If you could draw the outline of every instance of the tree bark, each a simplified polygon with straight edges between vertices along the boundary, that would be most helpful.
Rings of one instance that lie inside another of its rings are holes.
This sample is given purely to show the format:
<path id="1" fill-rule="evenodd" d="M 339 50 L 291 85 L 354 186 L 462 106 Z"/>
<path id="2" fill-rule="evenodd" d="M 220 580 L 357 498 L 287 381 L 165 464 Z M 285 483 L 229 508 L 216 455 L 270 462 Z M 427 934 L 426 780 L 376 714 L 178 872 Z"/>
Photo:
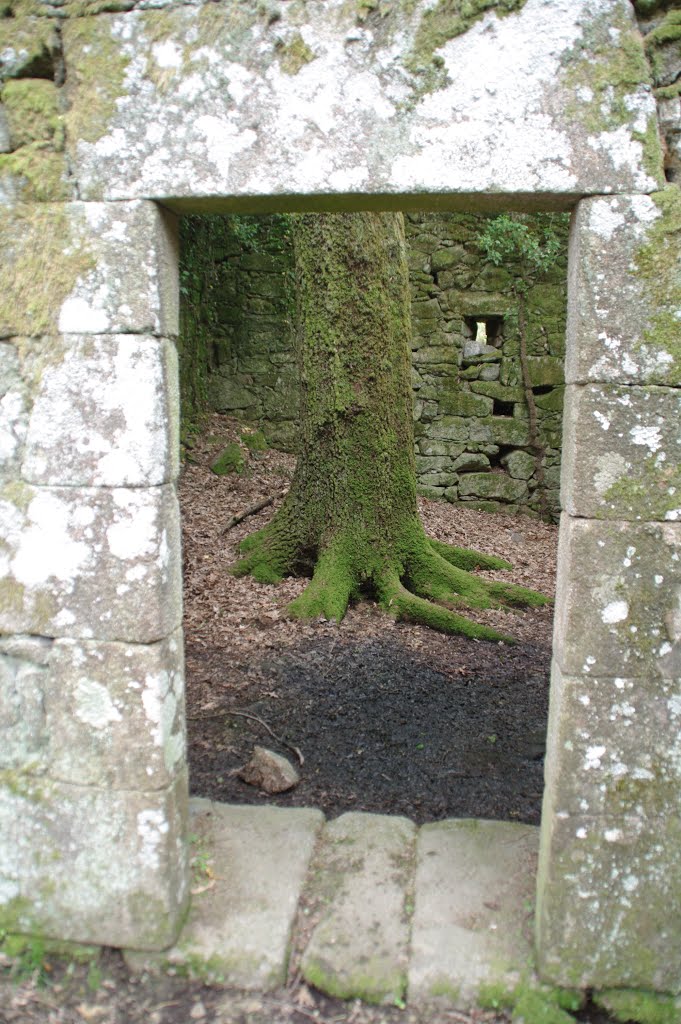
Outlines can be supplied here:
<path id="1" fill-rule="evenodd" d="M 549 600 L 531 591 L 474 577 L 468 569 L 510 569 L 503 560 L 428 540 L 417 513 L 410 369 L 411 315 L 402 214 L 382 213 L 299 215 L 292 219 L 297 281 L 298 322 L 297 343 L 301 389 L 301 433 L 298 462 L 288 497 L 267 527 L 242 542 L 243 559 L 231 570 L 238 575 L 252 574 L 260 582 L 274 582 L 289 574 L 313 573 L 310 585 L 288 608 L 292 616 L 341 620 L 351 599 L 370 594 L 393 616 L 408 618 L 445 631 L 491 640 L 509 639 L 454 612 L 455 607 L 481 608 L 502 605 L 538 605 Z"/>

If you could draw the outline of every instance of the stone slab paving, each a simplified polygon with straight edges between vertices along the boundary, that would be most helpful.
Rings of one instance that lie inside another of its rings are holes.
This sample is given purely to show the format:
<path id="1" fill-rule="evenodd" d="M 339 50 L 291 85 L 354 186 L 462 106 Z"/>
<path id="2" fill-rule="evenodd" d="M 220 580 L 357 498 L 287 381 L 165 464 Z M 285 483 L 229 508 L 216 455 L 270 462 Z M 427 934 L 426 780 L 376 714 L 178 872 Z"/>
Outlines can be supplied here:
<path id="1" fill-rule="evenodd" d="M 421 827 L 418 838 L 414 912 L 408 989 L 410 1000 L 419 1003 L 443 996 L 464 1010 L 474 1004 L 481 988 L 488 985 L 512 987 L 531 963 L 533 911 L 539 830 L 534 827 L 513 823 L 469 819 L 445 821 Z"/>
<path id="2" fill-rule="evenodd" d="M 199 975 L 242 989 L 268 991 L 285 982 L 293 922 L 306 873 L 324 817 L 321 811 L 310 809 L 283 809 L 275 807 L 232 806 L 195 798 L 190 801 L 190 823 L 194 869 L 193 899 L 189 916 L 177 944 L 164 953 L 152 956 L 127 953 L 125 958 L 132 969 L 145 969 L 160 964 L 182 966 Z"/>
<path id="3" fill-rule="evenodd" d="M 269 991 L 285 983 L 297 909 L 314 925 L 301 955 L 300 972 L 307 982 L 329 995 L 381 1003 L 422 1005 L 443 1000 L 465 1010 L 474 1004 L 482 986 L 496 984 L 509 991 L 525 973 L 531 975 L 531 939 L 538 840 L 537 828 L 513 823 L 470 820 L 450 820 L 418 828 L 405 818 L 351 812 L 325 825 L 322 813 L 318 810 L 231 806 L 194 798 L 190 802 L 194 872 L 192 908 L 177 945 L 161 954 L 125 952 L 127 964 L 133 971 L 178 966 L 200 977 L 250 991 Z"/>
<path id="4" fill-rule="evenodd" d="M 302 955 L 301 974 L 310 983 L 329 994 L 343 998 L 359 997 L 371 1002 L 393 1002 L 405 998 L 409 943 L 409 904 L 415 854 L 416 826 L 405 818 L 361 813 L 347 813 L 327 825 L 324 831 L 308 893 L 311 901 L 321 905 L 320 918 Z"/>

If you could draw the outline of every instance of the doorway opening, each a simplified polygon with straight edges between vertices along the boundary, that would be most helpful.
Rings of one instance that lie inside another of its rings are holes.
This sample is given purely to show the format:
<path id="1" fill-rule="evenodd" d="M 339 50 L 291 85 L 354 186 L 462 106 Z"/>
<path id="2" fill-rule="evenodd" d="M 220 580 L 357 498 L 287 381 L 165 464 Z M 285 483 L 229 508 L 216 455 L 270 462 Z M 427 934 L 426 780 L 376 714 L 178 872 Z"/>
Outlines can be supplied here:
<path id="1" fill-rule="evenodd" d="M 184 217 L 181 230 L 181 371 L 184 397 L 183 466 L 180 485 L 183 520 L 185 628 L 191 791 L 224 802 L 319 806 L 330 819 L 350 809 L 404 815 L 419 823 L 454 816 L 540 822 L 552 628 L 551 608 L 522 613 L 483 611 L 480 618 L 519 638 L 516 647 L 500 646 L 435 633 L 422 625 L 395 624 L 369 602 L 352 607 L 343 622 L 291 622 L 284 609 L 308 581 L 292 578 L 267 586 L 228 575 L 242 539 L 265 524 L 280 504 L 295 467 L 298 381 L 294 353 L 295 290 L 293 253 L 284 215 Z M 427 531 L 438 539 L 502 556 L 515 567 L 498 578 L 553 593 L 557 527 L 536 517 L 534 464 L 512 351 L 517 344 L 517 321 L 498 271 L 469 261 L 485 217 L 410 212 L 406 217 L 411 267 L 415 449 L 421 515 Z M 301 781 L 291 790 L 271 795 L 244 782 L 238 774 L 257 744 L 289 758 Z M 555 305 L 532 322 L 532 355 L 562 361 L 565 305 L 556 317 Z M 543 469 L 554 489 L 552 511 L 557 512 L 561 382 L 555 384 L 554 407 L 544 428 L 555 445 Z M 474 359 L 466 347 L 483 323 L 493 359 Z M 553 299 L 565 286 L 566 251 L 547 288 Z M 269 503 L 236 524 L 233 520 L 264 501 Z M 429 254 L 423 242 L 427 235 L 439 239 Z M 468 313 L 475 302 L 484 312 Z"/>

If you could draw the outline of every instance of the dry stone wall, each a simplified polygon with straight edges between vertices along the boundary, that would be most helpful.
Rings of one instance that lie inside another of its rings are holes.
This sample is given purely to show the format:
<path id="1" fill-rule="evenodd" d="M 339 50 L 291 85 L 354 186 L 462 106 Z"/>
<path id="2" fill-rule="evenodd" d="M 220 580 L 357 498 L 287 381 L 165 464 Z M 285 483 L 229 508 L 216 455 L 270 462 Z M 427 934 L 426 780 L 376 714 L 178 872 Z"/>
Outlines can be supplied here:
<path id="1" fill-rule="evenodd" d="M 518 265 L 494 266 L 484 258 L 480 240 L 489 219 L 475 214 L 409 213 L 406 222 L 412 296 L 412 363 L 417 479 L 422 494 L 492 511 L 527 511 L 558 517 L 565 339 L 568 217 L 555 215 L 550 223 L 563 242 L 555 263 L 530 290 L 527 300 L 528 361 L 538 418 L 539 456 L 533 444 L 519 356 L 518 311 L 512 285 L 520 280 Z M 293 261 L 285 217 L 219 218 L 191 218 L 184 231 L 183 282 L 202 297 L 194 304 L 189 292 L 183 305 L 181 348 L 183 402 L 189 418 L 193 410 L 191 364 L 200 348 L 205 372 L 204 393 L 208 407 L 259 423 L 271 445 L 294 451 L 297 427 L 298 382 L 293 349 Z"/>

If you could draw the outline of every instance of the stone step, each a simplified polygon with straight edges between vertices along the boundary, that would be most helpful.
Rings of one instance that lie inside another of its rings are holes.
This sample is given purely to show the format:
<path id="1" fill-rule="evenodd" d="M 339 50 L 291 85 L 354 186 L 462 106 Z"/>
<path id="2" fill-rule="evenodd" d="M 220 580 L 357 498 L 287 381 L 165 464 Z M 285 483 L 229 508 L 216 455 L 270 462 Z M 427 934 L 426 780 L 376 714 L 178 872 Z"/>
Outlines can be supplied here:
<path id="1" fill-rule="evenodd" d="M 414 910 L 408 987 L 411 1001 L 425 1003 L 442 996 L 462 1010 L 474 1005 L 481 989 L 493 987 L 508 990 L 515 986 L 524 972 L 531 971 L 532 935 L 539 829 L 515 823 L 469 819 L 449 820 L 421 827 L 418 838 Z"/>
<path id="2" fill-rule="evenodd" d="M 232 806 L 195 798 L 190 801 L 191 853 L 194 861 L 192 906 L 177 944 L 160 955 L 126 953 L 126 962 L 134 970 L 173 965 L 201 977 L 246 990 L 268 991 L 285 983 L 293 924 L 315 842 L 325 819 L 321 811 L 310 809 L 286 809 L 275 807 Z"/>
<path id="3" fill-rule="evenodd" d="M 417 827 L 405 818 L 359 813 L 347 813 L 327 825 L 323 832 L 307 895 L 320 917 L 302 957 L 301 972 L 306 981 L 328 994 L 343 998 L 358 997 L 373 1003 L 394 1003 L 405 998 L 409 944 L 409 895 L 413 878 Z"/>
<path id="4" fill-rule="evenodd" d="M 303 893 L 305 915 L 315 923 L 301 956 L 300 971 L 307 982 L 329 995 L 381 1003 L 426 1004 L 443 1000 L 461 1009 L 470 1009 L 485 986 L 508 991 L 523 977 L 531 976 L 531 935 L 539 829 L 520 824 L 472 820 L 450 820 L 417 828 L 408 819 L 352 812 L 326 824 L 318 810 L 223 805 L 199 798 L 190 800 L 194 892 L 190 913 L 176 946 L 160 954 L 125 952 L 126 961 L 133 971 L 174 966 L 199 977 L 249 991 L 268 991 L 285 983 L 296 915 Z"/>

